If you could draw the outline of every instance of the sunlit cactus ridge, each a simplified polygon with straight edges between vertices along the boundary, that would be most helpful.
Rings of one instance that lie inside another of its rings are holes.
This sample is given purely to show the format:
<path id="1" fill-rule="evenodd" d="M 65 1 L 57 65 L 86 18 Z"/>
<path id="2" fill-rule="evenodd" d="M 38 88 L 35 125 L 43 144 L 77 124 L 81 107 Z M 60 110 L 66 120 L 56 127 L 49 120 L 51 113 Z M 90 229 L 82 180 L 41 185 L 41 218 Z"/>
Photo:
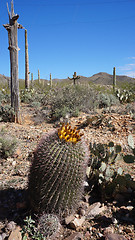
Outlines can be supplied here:
<path id="1" fill-rule="evenodd" d="M 30 201 L 32 208 L 37 212 L 57 213 L 59 216 L 64 215 L 64 216 L 72 212 L 72 210 L 75 210 L 78 205 L 83 193 L 83 183 L 85 179 L 86 168 L 89 156 L 89 152 L 88 147 L 83 137 L 76 128 L 72 129 L 70 125 L 63 125 L 59 130 L 55 130 L 50 132 L 43 137 L 34 153 L 33 161 L 30 169 L 29 180 L 29 185 L 28 183 Z"/>

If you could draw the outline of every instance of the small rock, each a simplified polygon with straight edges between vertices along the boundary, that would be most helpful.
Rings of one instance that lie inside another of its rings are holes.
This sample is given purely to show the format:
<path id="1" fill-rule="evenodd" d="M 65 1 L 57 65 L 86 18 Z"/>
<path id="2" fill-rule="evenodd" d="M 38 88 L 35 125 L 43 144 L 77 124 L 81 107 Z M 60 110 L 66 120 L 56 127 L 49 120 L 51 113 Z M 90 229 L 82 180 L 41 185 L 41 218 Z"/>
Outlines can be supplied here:
<path id="1" fill-rule="evenodd" d="M 9 231 L 13 231 L 15 229 L 16 225 L 17 224 L 13 221 L 11 221 L 7 224 L 6 229 Z"/>
<path id="2" fill-rule="evenodd" d="M 2 235 L 2 240 L 4 240 L 7 236 L 7 234 L 6 233 L 2 233 L 1 237 Z"/>
<path id="3" fill-rule="evenodd" d="M 16 165 L 16 161 L 15 160 L 12 162 L 12 166 L 15 166 Z"/>
<path id="4" fill-rule="evenodd" d="M 88 187 L 89 185 L 87 181 L 84 181 L 83 184 L 84 187 Z"/>
<path id="5" fill-rule="evenodd" d="M 78 211 L 79 215 L 84 216 L 85 216 L 86 211 L 82 208 L 78 208 L 80 209 Z"/>
<path id="6" fill-rule="evenodd" d="M 19 226 L 17 227 L 16 228 L 16 229 L 12 231 L 8 239 L 9 240 L 22 240 L 21 232 L 21 228 Z"/>
<path id="7" fill-rule="evenodd" d="M 116 218 L 112 217 L 112 220 L 113 224 L 118 224 L 118 222 Z"/>
<path id="8" fill-rule="evenodd" d="M 104 231 L 104 233 L 105 235 L 114 233 L 114 228 L 111 227 L 107 227 Z"/>
<path id="9" fill-rule="evenodd" d="M 127 209 L 130 211 L 132 211 L 134 207 L 132 206 L 127 206 Z"/>
<path id="10" fill-rule="evenodd" d="M 84 224 L 85 218 L 84 216 L 80 218 L 75 218 L 74 220 L 70 222 L 70 226 L 71 228 L 76 230 L 78 227 L 82 226 L 83 222 Z"/>
<path id="11" fill-rule="evenodd" d="M 10 157 L 9 158 L 8 156 L 7 161 L 12 162 L 14 159 Z"/>
<path id="12" fill-rule="evenodd" d="M 127 234 L 130 233 L 132 233 L 132 229 L 128 228 L 130 227 L 125 227 L 124 230 Z"/>
<path id="13" fill-rule="evenodd" d="M 65 224 L 67 225 L 72 221 L 73 221 L 75 217 L 72 215 L 70 215 L 66 217 L 65 220 Z"/>
<path id="14" fill-rule="evenodd" d="M 96 215 L 98 215 L 105 210 L 105 208 L 103 205 L 101 208 L 101 203 L 99 202 L 92 204 L 89 208 L 87 215 L 88 220 L 89 219 L 93 219 Z"/>
<path id="15" fill-rule="evenodd" d="M 98 235 L 100 238 L 103 237 L 103 234 L 99 232 Z"/>
<path id="16" fill-rule="evenodd" d="M 85 238 L 87 239 L 91 239 L 91 234 L 88 230 L 85 234 Z"/>
<path id="17" fill-rule="evenodd" d="M 79 233 L 74 233 L 69 236 L 70 237 L 65 238 L 65 240 L 83 240 L 83 235 L 82 234 L 78 232 Z"/>
<path id="18" fill-rule="evenodd" d="M 105 237 L 105 240 L 125 240 L 127 239 L 123 236 L 119 234 L 111 233 L 109 235 L 108 233 Z"/>

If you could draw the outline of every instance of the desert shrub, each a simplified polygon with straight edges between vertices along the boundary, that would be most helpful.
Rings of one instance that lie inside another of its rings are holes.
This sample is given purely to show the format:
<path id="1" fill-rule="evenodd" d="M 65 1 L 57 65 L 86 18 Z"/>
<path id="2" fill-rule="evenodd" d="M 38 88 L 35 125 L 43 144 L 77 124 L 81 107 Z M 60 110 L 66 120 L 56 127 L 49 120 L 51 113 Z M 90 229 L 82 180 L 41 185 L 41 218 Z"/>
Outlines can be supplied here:
<path id="1" fill-rule="evenodd" d="M 17 140 L 14 138 L 10 136 L 2 129 L 0 133 L 0 156 L 6 158 L 13 155 L 15 151 L 17 144 Z"/>
<path id="2" fill-rule="evenodd" d="M 47 238 L 44 238 L 42 234 L 39 231 L 36 225 L 35 219 L 34 221 L 31 217 L 30 215 L 28 218 L 28 215 L 24 221 L 25 224 L 24 225 L 21 232 L 22 236 L 22 240 L 27 240 L 29 236 L 29 240 L 30 239 L 45 240 Z"/>
<path id="3" fill-rule="evenodd" d="M 104 108 L 111 107 L 113 105 L 119 104 L 119 100 L 112 94 L 107 94 L 101 93 L 97 95 L 96 102 L 97 108 Z"/>
<path id="4" fill-rule="evenodd" d="M 26 90 L 21 90 L 20 92 L 20 96 L 21 102 L 26 103 L 32 103 L 32 105 L 35 101 L 37 104 L 37 102 L 41 103 L 43 98 L 45 94 L 44 92 L 41 91 L 43 90 L 37 91 L 34 89 L 24 89 Z"/>
<path id="5" fill-rule="evenodd" d="M 0 90 L 0 103 L 9 103 L 10 101 L 10 94 L 7 94 L 5 89 L 1 89 L 3 90 Z"/>
<path id="6" fill-rule="evenodd" d="M 13 108 L 9 105 L 2 105 L 4 106 L 0 105 L 0 121 L 9 122 L 13 122 L 15 118 L 15 113 Z"/>
<path id="7" fill-rule="evenodd" d="M 51 113 L 50 114 L 50 118 L 54 120 L 56 120 L 60 118 L 61 117 L 65 117 L 67 113 L 70 116 L 77 116 L 81 110 L 82 111 L 85 112 L 94 108 L 94 106 L 95 92 L 91 89 L 89 85 L 85 85 L 81 84 L 79 85 L 72 86 L 68 86 L 61 88 L 55 88 L 51 89 L 48 93 L 43 99 L 43 105 L 44 105 L 43 109 L 46 109 L 47 105 L 49 108 Z"/>
<path id="8" fill-rule="evenodd" d="M 41 103 L 37 101 L 35 101 L 31 103 L 30 106 L 34 108 L 39 108 L 41 105 Z"/>
<path id="9" fill-rule="evenodd" d="M 35 91 L 32 89 L 28 90 L 30 89 L 25 89 L 20 91 L 20 96 L 21 102 L 25 103 L 29 103 L 32 102 L 35 94 Z"/>

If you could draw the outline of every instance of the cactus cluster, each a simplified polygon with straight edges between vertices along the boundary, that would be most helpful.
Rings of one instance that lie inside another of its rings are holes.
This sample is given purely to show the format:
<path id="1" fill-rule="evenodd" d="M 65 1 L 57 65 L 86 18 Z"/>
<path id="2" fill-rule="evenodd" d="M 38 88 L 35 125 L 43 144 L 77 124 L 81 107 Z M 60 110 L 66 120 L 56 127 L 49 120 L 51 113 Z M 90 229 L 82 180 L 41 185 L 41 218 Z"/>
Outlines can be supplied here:
<path id="1" fill-rule="evenodd" d="M 116 91 L 116 97 L 118 97 L 119 101 L 122 103 L 129 103 L 133 101 L 134 97 L 134 93 L 132 91 L 124 90 L 126 89 L 122 90 L 118 89 Z"/>
<path id="2" fill-rule="evenodd" d="M 94 184 L 96 187 L 96 182 L 101 192 L 101 196 L 102 200 L 107 196 L 107 194 L 111 195 L 115 189 L 117 185 L 117 183 L 114 184 L 114 182 L 118 176 L 122 175 L 123 171 L 121 167 L 117 169 L 115 169 L 115 167 L 114 163 L 118 160 L 122 159 L 121 147 L 120 145 L 116 145 L 115 146 L 113 142 L 108 143 L 110 144 L 104 144 L 98 143 L 100 144 L 93 143 L 95 144 L 90 144 L 90 149 L 91 155 L 90 153 L 91 166 L 87 168 L 87 175 L 89 179 L 89 184 L 92 185 Z"/>
<path id="3" fill-rule="evenodd" d="M 38 224 L 38 228 L 40 232 L 45 239 L 54 240 L 59 239 L 61 231 L 62 231 L 62 227 L 59 220 L 57 216 L 52 214 L 43 214 L 39 219 Z"/>
<path id="4" fill-rule="evenodd" d="M 54 213 L 60 216 L 65 216 L 70 213 L 77 207 L 81 198 L 83 191 L 83 185 L 85 177 L 86 172 L 86 168 L 89 156 L 89 152 L 88 147 L 84 140 L 84 139 L 76 128 L 72 129 L 70 125 L 63 125 L 60 129 L 52 131 L 45 135 L 39 144 L 35 152 L 32 164 L 30 169 L 29 180 L 29 192 L 30 202 L 32 207 L 36 212 L 40 213 L 44 212 L 49 213 Z"/>

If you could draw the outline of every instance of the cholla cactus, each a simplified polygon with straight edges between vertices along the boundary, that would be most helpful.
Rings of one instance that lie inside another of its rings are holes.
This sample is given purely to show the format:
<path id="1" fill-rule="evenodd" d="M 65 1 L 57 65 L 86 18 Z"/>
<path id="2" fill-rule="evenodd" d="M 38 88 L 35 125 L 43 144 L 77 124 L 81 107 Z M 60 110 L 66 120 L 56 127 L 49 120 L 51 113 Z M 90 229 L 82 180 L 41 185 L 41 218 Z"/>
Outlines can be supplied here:
<path id="1" fill-rule="evenodd" d="M 63 125 L 58 131 L 56 130 L 49 133 L 42 139 L 34 153 L 34 157 L 30 171 L 29 180 L 29 190 L 30 202 L 33 209 L 41 214 L 44 210 L 47 213 L 54 213 L 60 216 L 64 216 L 68 214 L 77 207 L 82 195 L 83 191 L 83 183 L 85 178 L 86 168 L 89 156 L 88 146 L 86 144 L 82 136 L 76 128 L 72 129 L 70 125 Z"/>

